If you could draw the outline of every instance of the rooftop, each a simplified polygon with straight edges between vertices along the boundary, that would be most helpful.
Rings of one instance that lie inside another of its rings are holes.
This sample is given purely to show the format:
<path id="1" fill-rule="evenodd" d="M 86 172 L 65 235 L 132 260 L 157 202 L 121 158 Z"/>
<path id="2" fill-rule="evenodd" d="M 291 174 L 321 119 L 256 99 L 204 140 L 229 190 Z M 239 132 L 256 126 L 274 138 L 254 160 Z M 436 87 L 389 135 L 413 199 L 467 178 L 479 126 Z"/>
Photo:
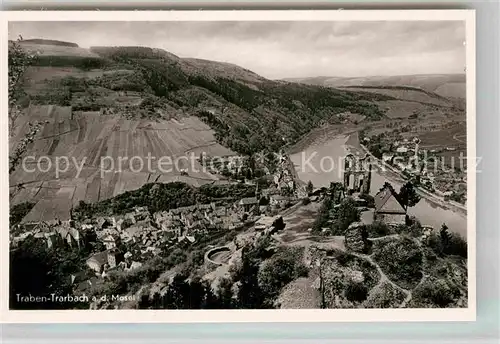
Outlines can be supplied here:
<path id="1" fill-rule="evenodd" d="M 375 211 L 378 212 L 398 214 L 407 214 L 403 206 L 400 202 L 396 195 L 394 190 L 389 187 L 385 187 L 375 195 L 374 199 L 375 207 Z"/>
<path id="2" fill-rule="evenodd" d="M 257 198 L 255 197 L 248 197 L 246 198 L 242 198 L 239 203 L 241 205 L 246 205 L 257 204 L 258 202 Z"/>

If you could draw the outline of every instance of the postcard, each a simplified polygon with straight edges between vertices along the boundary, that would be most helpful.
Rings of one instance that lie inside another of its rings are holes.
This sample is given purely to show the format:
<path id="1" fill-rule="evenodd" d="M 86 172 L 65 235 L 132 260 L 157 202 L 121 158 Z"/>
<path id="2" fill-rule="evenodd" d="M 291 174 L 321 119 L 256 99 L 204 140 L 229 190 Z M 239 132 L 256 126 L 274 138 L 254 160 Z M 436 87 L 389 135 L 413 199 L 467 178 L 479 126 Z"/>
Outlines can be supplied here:
<path id="1" fill-rule="evenodd" d="M 2 322 L 259 322 L 392 321 L 475 321 L 475 177 L 478 161 L 475 150 L 475 12 L 470 10 L 308 11 L 43 12 L 2 12 L 2 77 L 8 78 L 8 88 L 2 88 L 2 103 L 9 119 L 1 122 L 5 149 L 2 153 L 2 221 L 9 230 L 2 231 Z"/>

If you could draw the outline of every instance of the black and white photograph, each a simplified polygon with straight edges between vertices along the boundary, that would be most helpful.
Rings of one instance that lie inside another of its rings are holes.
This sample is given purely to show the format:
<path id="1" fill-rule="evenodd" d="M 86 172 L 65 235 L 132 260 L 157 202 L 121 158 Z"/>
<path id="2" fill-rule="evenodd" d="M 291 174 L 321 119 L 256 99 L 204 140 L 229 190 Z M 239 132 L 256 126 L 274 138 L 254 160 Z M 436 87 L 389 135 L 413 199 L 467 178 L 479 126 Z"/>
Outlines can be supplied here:
<path id="1" fill-rule="evenodd" d="M 8 184 L 8 214 L 1 219 L 9 226 L 2 249 L 8 252 L 8 310 L 16 311 L 88 310 L 87 322 L 102 310 L 126 311 L 161 310 L 336 310 L 409 310 L 475 310 L 471 280 L 475 283 L 475 266 L 470 264 L 475 232 L 474 176 L 479 159 L 474 156 L 474 82 L 469 57 L 474 46 L 467 32 L 474 23 L 467 11 L 455 11 L 456 19 L 445 18 L 446 10 L 430 18 L 405 16 L 349 18 L 349 14 L 307 19 L 289 18 L 281 11 L 282 18 L 260 20 L 258 14 L 227 13 L 222 20 L 201 14 L 165 20 L 109 15 L 109 20 L 93 20 L 89 13 L 80 20 L 8 20 L 8 45 L 8 118 L 1 132 L 8 140 L 8 160 L 3 171 Z"/>

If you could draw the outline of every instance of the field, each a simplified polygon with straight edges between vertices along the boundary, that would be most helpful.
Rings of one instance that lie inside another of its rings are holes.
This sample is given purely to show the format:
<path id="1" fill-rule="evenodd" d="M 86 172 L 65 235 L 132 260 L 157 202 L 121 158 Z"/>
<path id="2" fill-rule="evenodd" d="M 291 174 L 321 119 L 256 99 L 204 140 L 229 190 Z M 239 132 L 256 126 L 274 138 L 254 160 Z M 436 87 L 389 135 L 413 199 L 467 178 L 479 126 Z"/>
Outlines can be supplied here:
<path id="1" fill-rule="evenodd" d="M 452 158 L 455 162 L 455 165 L 458 166 L 459 159 L 461 155 L 465 157 L 467 153 L 466 127 L 465 122 L 456 124 L 444 129 L 429 131 L 419 132 L 418 136 L 421 141 L 420 144 L 420 148 L 425 150 L 436 151 L 436 156 L 443 158 L 447 165 L 450 165 Z M 416 134 L 410 133 L 414 136 Z"/>
<path id="2" fill-rule="evenodd" d="M 418 102 L 414 102 L 398 100 L 390 100 L 386 101 L 376 102 L 382 109 L 386 110 L 385 114 L 388 118 L 392 119 L 401 118 L 407 118 L 415 114 L 417 114 L 419 118 L 428 114 L 434 114 L 431 107 Z"/>
<path id="3" fill-rule="evenodd" d="M 202 169 L 196 160 L 203 150 L 210 155 L 228 156 L 235 153 L 216 143 L 211 129 L 196 117 L 188 117 L 159 122 L 147 120 L 130 120 L 117 116 L 102 116 L 97 112 L 72 112 L 70 107 L 44 106 L 33 106 L 18 121 L 17 133 L 12 141 L 11 150 L 28 130 L 28 120 L 45 122 L 42 129 L 38 132 L 33 143 L 29 144 L 26 156 L 29 157 L 24 169 L 21 164 L 10 177 L 11 192 L 15 191 L 15 195 L 10 202 L 14 204 L 32 200 L 38 203 L 26 217 L 26 221 L 53 218 L 56 211 L 59 219 L 68 218 L 71 207 L 81 201 L 94 202 L 115 196 L 126 191 L 134 190 L 149 182 L 160 182 L 183 181 L 197 186 L 217 181 L 217 177 Z M 59 172 L 55 167 L 59 159 Z"/>
<path id="4" fill-rule="evenodd" d="M 466 126 L 464 122 L 436 131 L 430 131 L 421 133 L 419 137 L 421 141 L 420 146 L 427 149 L 438 148 L 465 146 L 466 142 Z"/>
<path id="5" fill-rule="evenodd" d="M 466 86 L 464 82 L 451 82 L 442 85 L 437 88 L 434 92 L 445 97 L 462 98 L 463 98 L 466 93 Z"/>

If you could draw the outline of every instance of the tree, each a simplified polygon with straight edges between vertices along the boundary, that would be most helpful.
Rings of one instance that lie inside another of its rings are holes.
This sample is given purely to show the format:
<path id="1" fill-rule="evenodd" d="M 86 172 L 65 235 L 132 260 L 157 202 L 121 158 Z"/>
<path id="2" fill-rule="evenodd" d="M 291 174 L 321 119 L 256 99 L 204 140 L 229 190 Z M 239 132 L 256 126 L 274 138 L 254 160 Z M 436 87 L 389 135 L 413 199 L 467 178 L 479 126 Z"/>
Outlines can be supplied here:
<path id="1" fill-rule="evenodd" d="M 256 251 L 252 252 L 244 248 L 242 251 L 242 265 L 240 273 L 241 279 L 240 278 L 241 285 L 238 291 L 238 298 L 241 308 L 248 309 L 257 309 L 262 308 L 263 302 L 263 297 L 261 289 L 258 282 L 258 275 L 260 260 L 256 257 L 257 253 Z"/>
<path id="2" fill-rule="evenodd" d="M 379 159 L 383 158 L 382 157 L 383 151 L 382 145 L 379 143 L 375 144 L 371 144 L 369 147 L 369 150 L 373 155 Z"/>
<path id="3" fill-rule="evenodd" d="M 345 291 L 345 295 L 346 299 L 352 302 L 362 302 L 366 299 L 368 294 L 368 290 L 366 286 L 364 284 L 351 281 L 347 284 Z"/>
<path id="4" fill-rule="evenodd" d="M 394 187 L 390 183 L 386 181 L 382 187 L 381 187 L 379 191 L 383 191 L 384 189 L 388 188 L 395 194 L 397 194 L 397 191 L 396 193 Z"/>
<path id="5" fill-rule="evenodd" d="M 450 233 L 449 229 L 446 224 L 443 223 L 440 230 L 439 235 L 440 241 L 440 245 L 442 252 L 447 255 L 455 255 L 460 256 L 467 259 L 467 242 L 461 237 L 455 233 Z"/>
<path id="6" fill-rule="evenodd" d="M 307 193 L 310 194 L 313 192 L 314 188 L 312 181 L 309 180 L 307 184 L 306 189 Z"/>
<path id="7" fill-rule="evenodd" d="M 18 40 L 9 44 L 8 59 L 8 86 L 9 108 L 8 114 L 9 116 L 9 132 L 12 136 L 16 120 L 20 113 L 20 107 L 19 102 L 24 95 L 22 88 L 23 76 L 27 69 L 34 61 L 36 57 L 36 54 L 31 54 L 25 51 L 21 46 L 22 39 L 20 36 Z"/>
<path id="8" fill-rule="evenodd" d="M 262 196 L 259 201 L 259 205 L 261 206 L 265 206 L 269 205 L 269 198 L 265 196 Z"/>
<path id="9" fill-rule="evenodd" d="M 329 191 L 331 199 L 333 203 L 333 205 L 335 205 L 339 203 L 343 195 L 344 190 L 344 186 L 341 183 L 337 182 L 331 182 L 330 185 Z"/>
<path id="10" fill-rule="evenodd" d="M 354 200 L 350 198 L 346 198 L 335 211 L 334 218 L 335 216 L 334 231 L 340 234 L 344 234 L 345 230 L 348 228 L 351 223 L 356 222 L 360 220 L 360 213 L 358 209 Z"/>
<path id="11" fill-rule="evenodd" d="M 70 275 L 81 271 L 86 271 L 85 260 L 90 253 L 84 248 L 80 250 L 63 247 L 56 250 L 52 249 L 48 249 L 44 240 L 40 240 L 33 237 L 28 237 L 16 247 L 11 249 L 10 254 L 10 308 L 15 309 L 62 309 L 76 306 L 68 303 L 55 302 L 51 300 L 50 295 L 54 294 L 58 296 L 68 295 L 72 294 L 72 285 L 70 279 Z M 29 296 L 50 296 L 41 302 L 23 302 L 18 299 L 17 295 Z"/>
<path id="12" fill-rule="evenodd" d="M 314 232 L 319 232 L 323 229 L 322 228 L 326 226 L 330 218 L 330 209 L 333 205 L 331 196 L 326 196 L 318 212 L 318 214 L 314 222 L 312 227 Z"/>
<path id="13" fill-rule="evenodd" d="M 259 285 L 263 295 L 264 301 L 267 307 L 273 307 L 275 301 L 283 287 L 298 277 L 307 276 L 307 269 L 305 269 L 300 259 L 299 260 L 291 249 L 279 253 L 263 263 L 259 271 L 258 278 Z"/>
<path id="14" fill-rule="evenodd" d="M 17 118 L 21 112 L 21 101 L 25 94 L 22 87 L 24 74 L 29 66 L 32 64 L 37 55 L 28 53 L 20 46 L 21 37 L 15 42 L 9 42 L 8 61 L 8 96 L 9 98 L 8 121 L 9 138 L 14 135 L 15 123 Z M 29 123 L 30 129 L 21 142 L 20 141 L 9 159 L 9 174 L 13 172 L 20 161 L 22 156 L 26 150 L 29 143 L 33 142 L 35 135 L 40 128 L 40 124 L 36 123 L 35 124 Z"/>
<path id="15" fill-rule="evenodd" d="M 24 203 L 17 204 L 12 206 L 10 210 L 10 216 L 9 220 L 10 224 L 11 227 L 19 223 L 31 210 L 35 204 L 36 203 L 26 202 L 22 202 Z"/>
<path id="16" fill-rule="evenodd" d="M 225 309 L 230 309 L 236 306 L 237 301 L 233 296 L 233 289 L 232 291 L 233 284 L 232 280 L 226 277 L 221 279 L 216 292 L 216 296 L 218 300 L 218 308 Z"/>
<path id="17" fill-rule="evenodd" d="M 272 226 L 278 231 L 282 231 L 285 227 L 286 225 L 283 220 L 283 217 L 279 216 L 273 223 Z"/>
<path id="18" fill-rule="evenodd" d="M 420 197 L 417 193 L 412 183 L 408 182 L 402 186 L 398 195 L 399 199 L 404 206 L 406 211 L 409 207 L 411 207 L 415 206 L 421 199 Z"/>

